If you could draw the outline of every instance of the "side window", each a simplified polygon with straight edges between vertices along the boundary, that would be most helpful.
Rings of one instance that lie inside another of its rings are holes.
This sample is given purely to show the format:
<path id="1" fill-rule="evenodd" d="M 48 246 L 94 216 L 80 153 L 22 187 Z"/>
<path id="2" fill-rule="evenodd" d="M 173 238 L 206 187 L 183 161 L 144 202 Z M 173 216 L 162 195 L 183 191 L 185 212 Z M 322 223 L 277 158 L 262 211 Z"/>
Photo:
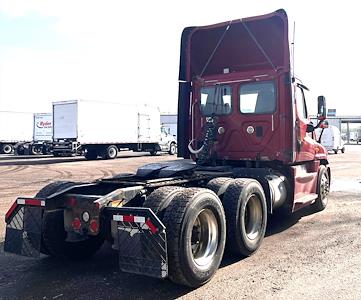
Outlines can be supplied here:
<path id="1" fill-rule="evenodd" d="M 273 81 L 266 81 L 262 82 L 256 82 L 244 84 L 240 85 L 239 97 L 240 109 L 241 113 L 264 114 L 268 114 L 273 113 L 276 109 L 276 94 L 275 85 Z"/>
<path id="2" fill-rule="evenodd" d="M 232 105 L 232 91 L 231 86 L 227 85 L 218 85 L 214 86 L 201 87 L 201 96 L 200 101 L 202 115 L 213 115 L 211 114 L 220 115 L 226 115 L 231 113 Z"/>
<path id="3" fill-rule="evenodd" d="M 309 118 L 308 117 L 307 109 L 305 99 L 304 92 L 301 88 L 297 86 L 296 89 L 296 93 L 295 95 L 297 108 L 298 114 L 304 118 L 305 119 Z"/>

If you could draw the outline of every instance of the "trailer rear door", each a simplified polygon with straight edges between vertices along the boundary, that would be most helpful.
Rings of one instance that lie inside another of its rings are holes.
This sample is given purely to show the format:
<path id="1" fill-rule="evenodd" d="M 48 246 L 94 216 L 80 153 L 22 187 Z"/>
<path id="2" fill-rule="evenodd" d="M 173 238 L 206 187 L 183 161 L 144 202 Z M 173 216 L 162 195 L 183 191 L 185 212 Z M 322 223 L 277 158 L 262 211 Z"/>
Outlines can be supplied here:
<path id="1" fill-rule="evenodd" d="M 57 102 L 53 103 L 53 118 L 54 122 L 53 127 L 53 139 L 77 139 L 77 126 L 78 116 L 77 118 L 78 105 L 77 101 L 66 101 L 64 102 Z"/>

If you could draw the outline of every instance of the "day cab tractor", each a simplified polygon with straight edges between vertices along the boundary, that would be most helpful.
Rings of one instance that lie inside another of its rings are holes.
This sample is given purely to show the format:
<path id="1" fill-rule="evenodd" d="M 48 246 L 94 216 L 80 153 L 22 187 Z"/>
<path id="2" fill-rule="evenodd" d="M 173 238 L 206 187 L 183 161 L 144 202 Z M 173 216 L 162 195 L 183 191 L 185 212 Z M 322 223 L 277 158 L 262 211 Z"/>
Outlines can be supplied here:
<path id="1" fill-rule="evenodd" d="M 19 197 L 6 214 L 6 228 L 5 251 L 27 256 L 39 257 L 40 253 L 54 257 L 84 259 L 94 254 L 106 240 L 119 254 L 119 266 L 121 271 L 169 279 L 178 284 L 197 287 L 209 281 L 218 269 L 225 250 L 241 258 L 254 254 L 260 247 L 265 234 L 268 216 L 279 210 L 277 217 L 286 216 L 308 205 L 319 211 L 326 207 L 331 175 L 328 165 L 327 150 L 314 139 L 314 130 L 321 125 L 326 116 L 325 97 L 318 97 L 318 124 L 313 125 L 308 118 L 305 97 L 307 88 L 292 75 L 288 36 L 288 23 L 285 11 L 279 10 L 269 14 L 202 27 L 189 27 L 184 29 L 181 42 L 178 113 L 178 155 L 184 159 L 162 163 L 153 163 L 140 167 L 135 174 L 123 174 L 86 183 L 54 182 L 41 189 L 34 198 Z"/>

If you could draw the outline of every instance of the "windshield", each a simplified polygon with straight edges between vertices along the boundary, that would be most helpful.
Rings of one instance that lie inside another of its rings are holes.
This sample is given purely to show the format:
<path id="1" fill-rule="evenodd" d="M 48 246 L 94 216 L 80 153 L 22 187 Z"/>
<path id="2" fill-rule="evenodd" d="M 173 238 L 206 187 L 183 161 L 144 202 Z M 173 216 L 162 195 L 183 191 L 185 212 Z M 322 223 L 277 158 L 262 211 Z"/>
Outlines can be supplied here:
<path id="1" fill-rule="evenodd" d="M 275 85 L 273 81 L 266 81 L 262 82 L 255 82 L 241 85 L 239 94 L 240 108 L 241 113 L 267 114 L 275 112 L 276 106 L 276 96 Z"/>
<path id="2" fill-rule="evenodd" d="M 201 87 L 201 103 L 200 107 L 202 114 L 207 116 L 214 115 L 226 115 L 231 113 L 232 105 L 232 91 L 231 86 L 227 85 L 219 85 L 215 86 Z"/>

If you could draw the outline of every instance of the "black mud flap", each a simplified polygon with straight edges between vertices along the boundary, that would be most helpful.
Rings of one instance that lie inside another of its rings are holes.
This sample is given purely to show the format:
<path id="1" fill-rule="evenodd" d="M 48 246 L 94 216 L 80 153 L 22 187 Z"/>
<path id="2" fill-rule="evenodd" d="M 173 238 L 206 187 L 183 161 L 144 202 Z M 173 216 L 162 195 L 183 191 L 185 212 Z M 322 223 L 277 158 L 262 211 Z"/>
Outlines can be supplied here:
<path id="1" fill-rule="evenodd" d="M 42 218 L 45 201 L 36 199 L 23 199 L 19 198 L 13 205 L 6 217 L 6 234 L 5 238 L 4 251 L 20 255 L 31 257 L 40 257 L 41 240 Z M 26 202 L 30 203 L 32 204 L 26 204 Z"/>
<path id="2" fill-rule="evenodd" d="M 148 208 L 132 208 L 125 207 L 121 208 L 106 208 L 107 212 L 110 213 L 111 220 L 117 224 L 117 244 L 119 251 L 119 266 L 121 271 L 144 275 L 159 278 L 164 278 L 168 276 L 167 259 L 167 247 L 165 227 L 153 212 Z"/>

